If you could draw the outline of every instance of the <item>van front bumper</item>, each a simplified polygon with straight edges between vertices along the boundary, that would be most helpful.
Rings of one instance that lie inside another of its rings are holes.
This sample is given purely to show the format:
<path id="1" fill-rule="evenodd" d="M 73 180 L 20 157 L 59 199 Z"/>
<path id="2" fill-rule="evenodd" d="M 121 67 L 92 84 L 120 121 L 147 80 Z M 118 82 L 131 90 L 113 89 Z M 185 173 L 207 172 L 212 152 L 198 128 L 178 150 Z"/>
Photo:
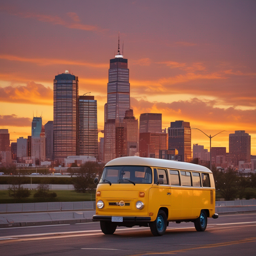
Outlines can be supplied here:
<path id="1" fill-rule="evenodd" d="M 123 217 L 123 222 L 128 222 L 139 223 L 144 222 L 146 223 L 151 221 L 151 217 Z M 112 216 L 93 215 L 93 219 L 91 220 L 96 221 L 110 221 L 111 223 Z"/>

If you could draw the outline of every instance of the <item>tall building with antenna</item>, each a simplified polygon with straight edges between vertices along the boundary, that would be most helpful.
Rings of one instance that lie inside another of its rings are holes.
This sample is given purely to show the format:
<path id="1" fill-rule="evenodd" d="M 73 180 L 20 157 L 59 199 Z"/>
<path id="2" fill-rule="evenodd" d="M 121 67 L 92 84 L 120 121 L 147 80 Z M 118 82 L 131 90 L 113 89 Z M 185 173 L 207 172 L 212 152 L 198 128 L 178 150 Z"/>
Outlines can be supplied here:
<path id="1" fill-rule="evenodd" d="M 118 37 L 118 51 L 114 59 L 110 59 L 110 64 L 108 80 L 107 89 L 107 113 L 106 120 L 113 119 L 122 121 L 125 116 L 125 111 L 130 109 L 130 88 L 129 77 L 128 60 L 123 58 L 123 56 L 120 52 L 120 41 Z"/>
<path id="2" fill-rule="evenodd" d="M 130 88 L 129 77 L 128 60 L 124 58 L 120 51 L 120 40 L 118 36 L 118 49 L 114 59 L 110 59 L 110 64 L 108 80 L 107 89 L 107 102 L 105 105 L 105 116 L 104 139 L 104 162 L 107 162 L 112 159 L 116 157 L 116 147 L 115 149 L 116 141 L 116 135 L 115 137 L 116 129 L 116 123 L 122 123 L 125 116 L 125 112 L 130 109 Z"/>

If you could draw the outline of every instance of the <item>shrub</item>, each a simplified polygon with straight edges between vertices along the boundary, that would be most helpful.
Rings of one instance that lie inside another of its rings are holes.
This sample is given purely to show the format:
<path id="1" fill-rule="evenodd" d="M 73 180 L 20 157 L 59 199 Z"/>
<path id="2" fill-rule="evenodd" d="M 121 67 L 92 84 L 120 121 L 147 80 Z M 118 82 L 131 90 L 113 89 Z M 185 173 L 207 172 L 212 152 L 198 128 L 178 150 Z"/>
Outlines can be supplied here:
<path id="1" fill-rule="evenodd" d="M 30 190 L 27 189 L 22 187 L 18 187 L 14 185 L 12 185 L 12 186 L 8 188 L 9 194 L 9 196 L 13 197 L 17 199 L 26 198 L 30 196 L 31 194 Z"/>

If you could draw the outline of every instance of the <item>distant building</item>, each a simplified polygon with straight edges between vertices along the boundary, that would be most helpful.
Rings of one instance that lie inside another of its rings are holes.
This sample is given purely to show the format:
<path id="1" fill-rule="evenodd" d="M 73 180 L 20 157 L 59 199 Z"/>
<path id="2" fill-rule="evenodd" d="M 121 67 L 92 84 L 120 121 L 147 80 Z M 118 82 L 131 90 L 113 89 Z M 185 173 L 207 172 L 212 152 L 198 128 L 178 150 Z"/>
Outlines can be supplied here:
<path id="1" fill-rule="evenodd" d="M 12 160 L 16 160 L 17 158 L 17 142 L 13 142 L 12 144 L 11 142 L 11 150 Z"/>
<path id="2" fill-rule="evenodd" d="M 10 141 L 8 129 L 0 129 L 0 151 L 10 151 Z"/>
<path id="3" fill-rule="evenodd" d="M 17 157 L 19 162 L 21 162 L 23 157 L 27 157 L 27 139 L 26 139 L 22 137 L 21 137 L 17 139 Z"/>
<path id="4" fill-rule="evenodd" d="M 176 122 L 171 122 L 171 127 L 168 128 L 168 149 L 174 148 L 178 150 L 179 153 L 178 156 L 179 161 L 191 162 L 191 131 L 190 124 L 189 122 L 179 121 L 174 121 Z"/>
<path id="5" fill-rule="evenodd" d="M 98 158 L 98 137 L 97 114 L 97 102 L 94 98 L 94 96 L 79 96 L 78 106 L 79 112 L 79 143 L 78 147 L 79 151 L 79 155 L 83 155 L 90 156 L 97 158 Z"/>
<path id="6" fill-rule="evenodd" d="M 178 152 L 178 150 L 174 148 L 175 149 L 165 150 L 159 150 L 159 158 L 162 159 L 173 160 L 177 160 Z"/>
<path id="7" fill-rule="evenodd" d="M 216 166 L 222 166 L 222 163 L 223 165 L 225 161 L 226 163 L 226 147 L 211 147 L 211 156 L 212 164 L 214 164 Z"/>
<path id="8" fill-rule="evenodd" d="M 116 136 L 115 140 L 116 144 L 116 152 L 115 157 L 120 157 L 127 156 L 127 129 L 126 124 L 117 122 L 116 125 L 115 136 Z"/>
<path id="9" fill-rule="evenodd" d="M 31 157 L 31 151 L 32 137 L 30 136 L 28 136 L 27 141 L 27 156 L 30 157 Z"/>
<path id="10" fill-rule="evenodd" d="M 140 133 L 139 148 L 139 155 L 142 157 L 146 157 L 159 158 L 159 151 L 162 150 L 167 150 L 167 134 L 165 133 Z"/>
<path id="11" fill-rule="evenodd" d="M 54 116 L 53 127 L 54 149 L 53 148 L 54 155 L 54 159 L 63 162 L 67 156 L 73 156 L 77 154 L 78 140 L 78 104 L 77 106 L 78 98 L 78 77 L 71 74 L 67 71 L 54 77 Z"/>
<path id="12" fill-rule="evenodd" d="M 49 160 L 53 160 L 53 121 L 49 121 L 45 124 L 44 128 L 45 126 L 45 139 L 46 155 L 46 159 Z"/>
<path id="13" fill-rule="evenodd" d="M 83 164 L 87 162 L 95 162 L 98 160 L 94 157 L 90 156 L 68 156 L 68 157 L 64 159 L 65 166 L 67 167 L 71 167 L 72 164 L 76 164 L 77 166 L 81 166 Z"/>
<path id="14" fill-rule="evenodd" d="M 126 133 L 127 137 L 126 136 L 127 155 L 130 156 L 134 156 L 138 151 L 139 153 L 139 139 L 138 124 L 138 120 L 134 118 L 133 111 L 134 110 L 130 109 L 126 111 L 125 116 L 123 120 L 123 122 L 125 125 L 126 129 Z"/>
<path id="15" fill-rule="evenodd" d="M 239 161 L 250 162 L 251 158 L 251 137 L 249 134 L 242 130 L 238 130 L 240 131 L 235 131 L 235 133 L 233 134 L 229 134 L 229 152 L 232 157 L 234 165 L 237 166 L 238 166 Z"/>
<path id="16" fill-rule="evenodd" d="M 104 138 L 102 137 L 98 140 L 100 140 L 99 143 L 99 149 L 98 147 L 99 151 L 99 160 L 100 162 L 104 162 Z"/>
<path id="17" fill-rule="evenodd" d="M 140 115 L 140 127 L 139 132 L 142 133 L 162 133 L 162 114 L 158 113 L 145 113 Z"/>
<path id="18" fill-rule="evenodd" d="M 205 150 L 203 145 L 194 144 L 193 147 L 193 159 L 197 158 L 203 161 L 209 161 L 210 159 L 210 154 L 206 148 Z"/>
<path id="19" fill-rule="evenodd" d="M 106 163 L 116 157 L 116 137 L 115 133 L 116 127 L 115 120 L 113 119 L 109 120 L 108 119 L 106 123 L 105 121 L 104 130 L 104 162 Z"/>

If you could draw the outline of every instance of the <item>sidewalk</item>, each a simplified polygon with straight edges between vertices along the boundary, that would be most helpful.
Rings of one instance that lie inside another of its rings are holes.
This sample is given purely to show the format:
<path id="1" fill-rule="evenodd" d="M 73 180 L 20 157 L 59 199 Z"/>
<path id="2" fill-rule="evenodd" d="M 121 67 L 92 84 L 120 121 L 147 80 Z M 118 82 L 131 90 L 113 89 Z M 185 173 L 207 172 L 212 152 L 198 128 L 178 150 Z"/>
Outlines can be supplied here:
<path id="1" fill-rule="evenodd" d="M 73 223 L 90 222 L 92 221 L 92 217 L 96 212 L 93 210 L 86 211 L 69 211 L 47 212 L 20 213 L 4 213 L 0 214 L 0 228 L 7 227 L 29 226 L 40 225 L 62 224 L 65 223 Z M 250 206 L 216 206 L 216 212 L 220 214 L 218 215 L 231 214 L 250 212 L 256 212 L 256 208 L 255 204 Z"/>

